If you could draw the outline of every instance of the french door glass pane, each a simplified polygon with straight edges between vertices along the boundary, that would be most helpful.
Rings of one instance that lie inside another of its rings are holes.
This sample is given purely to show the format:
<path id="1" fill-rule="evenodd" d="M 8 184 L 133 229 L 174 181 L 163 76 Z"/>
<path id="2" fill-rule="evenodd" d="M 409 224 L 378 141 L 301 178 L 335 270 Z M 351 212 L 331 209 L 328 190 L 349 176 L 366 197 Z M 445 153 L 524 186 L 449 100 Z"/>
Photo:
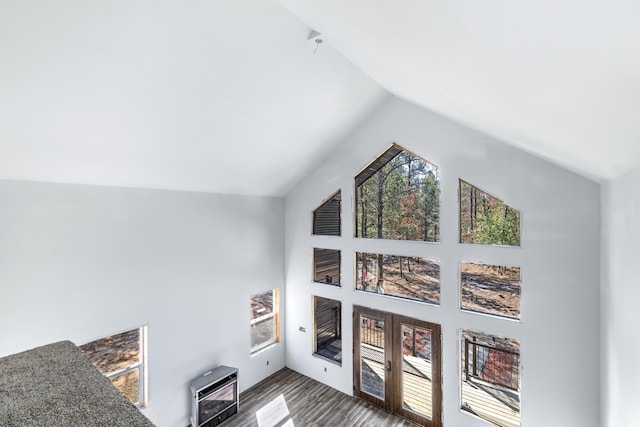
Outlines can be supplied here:
<path id="1" fill-rule="evenodd" d="M 429 419 L 432 417 L 432 398 L 433 394 L 432 377 L 432 336 L 430 330 L 416 327 L 411 325 L 401 324 L 402 339 L 400 343 L 402 355 L 402 373 L 401 388 L 403 409 L 409 410 Z"/>
<path id="2" fill-rule="evenodd" d="M 385 339 L 384 320 L 360 315 L 360 322 L 361 387 L 361 391 L 383 400 L 385 397 L 385 370 L 384 366 L 385 358 Z"/>

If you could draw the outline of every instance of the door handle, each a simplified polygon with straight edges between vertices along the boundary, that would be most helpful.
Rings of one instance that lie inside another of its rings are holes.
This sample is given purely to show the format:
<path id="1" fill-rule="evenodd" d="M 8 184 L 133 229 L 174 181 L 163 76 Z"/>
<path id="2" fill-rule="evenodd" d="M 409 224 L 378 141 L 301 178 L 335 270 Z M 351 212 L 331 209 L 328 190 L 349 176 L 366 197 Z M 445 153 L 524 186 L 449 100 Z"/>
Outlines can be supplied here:
<path id="1" fill-rule="evenodd" d="M 387 361 L 386 364 L 386 370 L 389 372 L 391 372 L 391 361 Z"/>

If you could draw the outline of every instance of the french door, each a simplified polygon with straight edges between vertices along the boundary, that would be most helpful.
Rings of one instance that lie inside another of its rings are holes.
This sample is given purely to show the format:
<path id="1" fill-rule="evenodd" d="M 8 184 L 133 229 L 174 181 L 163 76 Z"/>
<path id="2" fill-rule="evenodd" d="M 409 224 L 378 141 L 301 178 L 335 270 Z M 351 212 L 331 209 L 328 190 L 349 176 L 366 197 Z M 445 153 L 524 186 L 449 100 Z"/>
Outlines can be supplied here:
<path id="1" fill-rule="evenodd" d="M 433 427 L 442 426 L 441 353 L 441 334 L 440 325 L 427 322 L 391 313 L 354 306 L 354 387 L 355 395 L 380 407 L 426 426 Z"/>

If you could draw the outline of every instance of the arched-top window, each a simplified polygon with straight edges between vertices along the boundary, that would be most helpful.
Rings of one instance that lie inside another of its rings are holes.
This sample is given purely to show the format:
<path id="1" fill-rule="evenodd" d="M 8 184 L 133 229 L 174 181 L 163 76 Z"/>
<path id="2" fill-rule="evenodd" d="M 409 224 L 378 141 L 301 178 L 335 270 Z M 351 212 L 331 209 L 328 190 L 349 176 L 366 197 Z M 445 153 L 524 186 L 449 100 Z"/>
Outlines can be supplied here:
<path id="1" fill-rule="evenodd" d="M 439 196 L 440 192 L 439 171 L 437 166 L 405 150 L 399 146 L 394 144 L 366 167 L 355 177 L 356 199 L 355 237 L 439 242 Z"/>

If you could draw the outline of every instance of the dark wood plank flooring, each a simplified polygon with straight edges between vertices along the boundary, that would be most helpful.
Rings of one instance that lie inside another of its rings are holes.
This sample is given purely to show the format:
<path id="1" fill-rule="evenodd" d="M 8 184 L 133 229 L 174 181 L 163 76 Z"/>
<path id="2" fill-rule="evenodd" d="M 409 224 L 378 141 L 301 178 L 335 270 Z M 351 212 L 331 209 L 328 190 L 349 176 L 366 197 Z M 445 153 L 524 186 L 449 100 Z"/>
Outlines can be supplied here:
<path id="1" fill-rule="evenodd" d="M 295 427 L 318 427 L 323 426 L 340 427 L 416 427 L 417 424 L 382 410 L 360 399 L 349 396 L 328 386 L 300 374 L 288 368 L 284 368 L 268 378 L 242 393 L 240 397 L 240 413 L 229 421 L 223 426 L 258 427 L 256 412 L 281 394 L 284 396 L 292 420 Z"/>

